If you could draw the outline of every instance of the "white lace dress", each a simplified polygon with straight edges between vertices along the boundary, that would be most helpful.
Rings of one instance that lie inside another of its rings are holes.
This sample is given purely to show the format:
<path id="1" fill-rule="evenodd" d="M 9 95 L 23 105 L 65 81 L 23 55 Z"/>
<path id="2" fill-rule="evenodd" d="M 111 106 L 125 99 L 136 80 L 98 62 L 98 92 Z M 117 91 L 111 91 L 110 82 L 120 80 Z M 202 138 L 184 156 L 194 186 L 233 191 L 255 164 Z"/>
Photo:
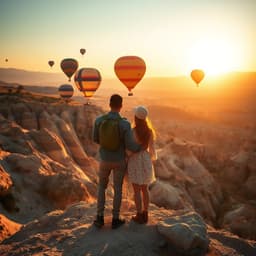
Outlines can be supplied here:
<path id="1" fill-rule="evenodd" d="M 155 179 L 154 170 L 153 166 L 152 161 L 157 159 L 156 152 L 154 146 L 153 135 L 151 134 L 148 148 L 139 152 L 135 153 L 128 152 L 129 157 L 128 158 L 128 177 L 130 182 L 136 184 L 142 185 L 143 184 L 148 184 L 152 183 Z M 135 131 L 133 130 L 134 137 L 137 142 L 138 142 Z"/>

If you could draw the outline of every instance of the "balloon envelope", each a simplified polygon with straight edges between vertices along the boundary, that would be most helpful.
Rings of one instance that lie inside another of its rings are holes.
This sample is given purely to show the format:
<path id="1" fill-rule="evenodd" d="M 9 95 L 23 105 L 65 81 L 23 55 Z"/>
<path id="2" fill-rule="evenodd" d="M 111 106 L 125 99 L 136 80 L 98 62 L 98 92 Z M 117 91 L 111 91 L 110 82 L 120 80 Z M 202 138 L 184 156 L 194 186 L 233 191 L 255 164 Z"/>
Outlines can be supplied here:
<path id="1" fill-rule="evenodd" d="M 193 80 L 197 85 L 201 82 L 205 75 L 203 70 L 197 69 L 195 69 L 191 71 L 191 77 Z"/>
<path id="2" fill-rule="evenodd" d="M 51 68 L 54 64 L 54 61 L 53 60 L 49 60 L 48 63 Z"/>
<path id="3" fill-rule="evenodd" d="M 69 58 L 67 58 L 62 60 L 60 65 L 62 70 L 67 76 L 69 79 L 70 82 L 72 80 L 70 79 L 72 76 L 76 71 L 78 67 L 78 63 L 75 59 Z"/>
<path id="4" fill-rule="evenodd" d="M 81 47 L 80 52 L 83 56 L 84 55 L 86 51 L 83 47 L 82 49 Z"/>
<path id="5" fill-rule="evenodd" d="M 76 85 L 79 90 L 80 91 L 85 95 L 83 96 L 88 98 L 92 97 L 95 92 L 98 88 L 101 82 L 101 77 L 100 73 L 97 69 L 93 68 L 80 68 L 76 73 L 74 79 Z"/>
<path id="6" fill-rule="evenodd" d="M 146 65 L 143 59 L 139 57 L 135 56 L 123 56 L 116 60 L 114 67 L 115 73 L 120 81 L 126 86 L 129 91 L 130 92 L 138 83 L 143 77 L 145 73 L 146 69 Z"/>
<path id="7" fill-rule="evenodd" d="M 72 85 L 68 84 L 62 84 L 64 85 L 60 85 L 59 90 L 58 88 L 59 94 L 60 96 L 67 101 L 68 100 L 72 97 L 74 93 L 74 89 L 73 89 Z"/>

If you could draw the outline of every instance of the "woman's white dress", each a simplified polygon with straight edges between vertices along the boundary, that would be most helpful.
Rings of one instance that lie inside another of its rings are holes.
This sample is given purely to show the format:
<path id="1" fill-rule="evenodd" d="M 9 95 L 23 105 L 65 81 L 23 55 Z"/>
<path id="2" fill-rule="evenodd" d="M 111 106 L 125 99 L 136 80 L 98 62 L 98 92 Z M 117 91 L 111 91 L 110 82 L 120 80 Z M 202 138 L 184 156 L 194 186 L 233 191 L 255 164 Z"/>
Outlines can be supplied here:
<path id="1" fill-rule="evenodd" d="M 147 149 L 136 153 L 130 153 L 129 151 L 128 164 L 128 177 L 130 182 L 136 184 L 142 185 L 143 184 L 148 184 L 152 183 L 155 179 L 154 170 L 152 160 L 156 160 L 157 159 L 156 152 L 154 146 L 153 135 L 151 134 L 149 142 L 149 145 Z M 133 130 L 134 137 L 136 142 L 138 143 L 138 139 L 137 139 L 135 130 Z"/>

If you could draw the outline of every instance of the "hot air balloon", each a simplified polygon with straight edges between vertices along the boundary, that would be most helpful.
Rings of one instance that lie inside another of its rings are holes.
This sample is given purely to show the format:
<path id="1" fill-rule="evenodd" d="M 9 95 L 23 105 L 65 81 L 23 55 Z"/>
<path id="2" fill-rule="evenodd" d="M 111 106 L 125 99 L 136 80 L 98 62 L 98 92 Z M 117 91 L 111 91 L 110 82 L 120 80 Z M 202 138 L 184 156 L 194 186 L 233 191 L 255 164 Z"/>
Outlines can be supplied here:
<path id="1" fill-rule="evenodd" d="M 192 69 L 190 76 L 191 74 L 191 77 L 193 80 L 197 85 L 198 86 L 200 82 L 201 82 L 205 75 L 203 70 L 198 69 L 194 69 L 193 71 Z"/>
<path id="2" fill-rule="evenodd" d="M 62 60 L 60 65 L 62 70 L 67 76 L 69 79 L 70 82 L 71 80 L 72 75 L 76 72 L 76 71 L 78 67 L 78 63 L 75 59 L 69 58 L 67 58 Z"/>
<path id="3" fill-rule="evenodd" d="M 60 97 L 64 99 L 67 103 L 73 95 L 74 91 L 73 87 L 71 86 L 73 85 L 67 84 L 64 84 L 60 85 L 59 89 L 58 89 Z"/>
<path id="4" fill-rule="evenodd" d="M 145 73 L 146 69 L 146 65 L 143 59 L 139 57 L 135 56 L 123 56 L 116 60 L 114 67 L 115 72 L 120 81 L 126 86 L 129 91 L 129 96 L 132 96 L 133 94 L 131 91 L 143 77 Z"/>
<path id="5" fill-rule="evenodd" d="M 49 60 L 48 63 L 48 64 L 51 68 L 54 64 L 54 61 L 53 60 Z"/>
<path id="6" fill-rule="evenodd" d="M 5 62 L 8 62 L 8 59 L 6 57 Z"/>
<path id="7" fill-rule="evenodd" d="M 86 51 L 83 47 L 82 49 L 81 47 L 80 52 L 83 56 L 84 55 Z"/>
<path id="8" fill-rule="evenodd" d="M 79 91 L 81 91 L 84 95 L 84 97 L 88 99 L 93 96 L 93 95 L 98 88 L 101 82 L 101 77 L 100 73 L 97 69 L 93 68 L 80 68 L 76 73 L 74 79 L 76 85 Z"/>

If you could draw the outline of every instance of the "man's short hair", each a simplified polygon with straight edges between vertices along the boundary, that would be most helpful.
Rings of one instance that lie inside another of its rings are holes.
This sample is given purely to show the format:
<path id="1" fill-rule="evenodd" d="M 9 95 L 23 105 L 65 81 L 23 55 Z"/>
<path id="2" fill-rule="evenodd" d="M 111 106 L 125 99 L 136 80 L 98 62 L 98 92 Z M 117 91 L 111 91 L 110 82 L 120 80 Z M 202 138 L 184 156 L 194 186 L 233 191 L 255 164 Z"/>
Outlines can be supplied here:
<path id="1" fill-rule="evenodd" d="M 110 107 L 113 108 L 117 109 L 122 107 L 122 103 L 123 99 L 120 95 L 116 94 L 113 94 L 110 98 Z"/>

